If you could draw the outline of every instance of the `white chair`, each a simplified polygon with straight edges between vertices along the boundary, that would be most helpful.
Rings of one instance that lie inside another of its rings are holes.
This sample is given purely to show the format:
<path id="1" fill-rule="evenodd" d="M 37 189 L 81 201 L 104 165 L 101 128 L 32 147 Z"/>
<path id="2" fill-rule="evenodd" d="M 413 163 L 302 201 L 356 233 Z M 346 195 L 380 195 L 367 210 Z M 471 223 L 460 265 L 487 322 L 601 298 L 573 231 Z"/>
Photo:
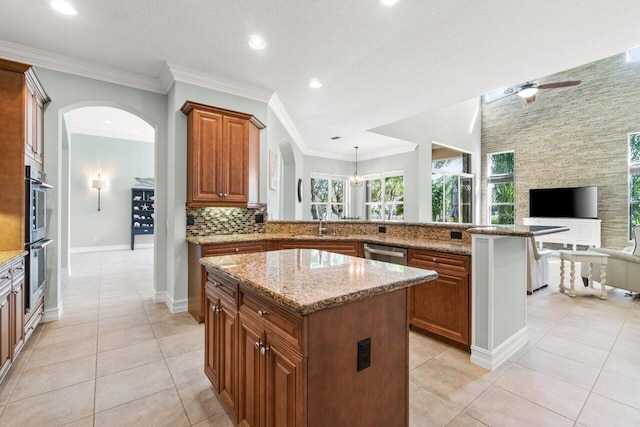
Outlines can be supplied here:
<path id="1" fill-rule="evenodd" d="M 537 290 L 548 285 L 549 281 L 549 258 L 552 253 L 550 250 L 537 248 L 535 238 L 531 237 L 528 243 L 527 283 L 527 294 L 530 295 Z"/>
<path id="2" fill-rule="evenodd" d="M 640 292 L 640 225 L 634 227 L 633 231 L 634 241 L 634 246 L 619 250 L 600 248 L 595 248 L 589 250 L 602 253 L 609 255 L 606 267 L 606 285 L 638 293 Z M 581 274 L 586 287 L 589 270 L 589 265 L 585 264 L 581 266 Z M 600 264 L 592 263 L 592 277 L 600 277 Z"/>

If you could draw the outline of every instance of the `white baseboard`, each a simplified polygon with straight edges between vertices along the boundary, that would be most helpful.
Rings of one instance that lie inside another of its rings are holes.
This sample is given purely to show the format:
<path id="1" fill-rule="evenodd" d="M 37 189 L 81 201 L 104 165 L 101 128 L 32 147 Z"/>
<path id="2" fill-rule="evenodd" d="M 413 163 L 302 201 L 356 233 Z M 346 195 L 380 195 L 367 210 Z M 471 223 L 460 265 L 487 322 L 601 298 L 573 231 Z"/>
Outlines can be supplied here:
<path id="1" fill-rule="evenodd" d="M 63 311 L 62 307 L 56 307 L 52 308 L 48 308 L 44 310 L 43 315 L 41 322 L 45 323 L 48 322 L 57 321 L 61 319 L 63 312 Z"/>
<path id="2" fill-rule="evenodd" d="M 528 340 L 527 327 L 525 326 L 520 330 L 495 349 L 496 350 L 491 351 L 475 346 L 471 346 L 471 362 L 490 370 L 494 370 L 498 367 L 513 354 L 526 344 Z"/>
<path id="3" fill-rule="evenodd" d="M 130 249 L 130 245 L 116 245 L 100 246 L 80 247 L 70 248 L 70 253 L 78 253 L 95 252 L 110 251 L 123 250 Z M 151 243 L 141 243 L 135 245 L 135 248 L 143 249 L 144 248 L 153 248 L 155 244 Z"/>
<path id="4" fill-rule="evenodd" d="M 154 292 L 152 298 L 155 303 L 159 303 L 164 302 L 169 309 L 171 313 L 175 313 L 184 312 L 188 310 L 188 299 L 177 300 L 173 300 L 166 291 Z"/>

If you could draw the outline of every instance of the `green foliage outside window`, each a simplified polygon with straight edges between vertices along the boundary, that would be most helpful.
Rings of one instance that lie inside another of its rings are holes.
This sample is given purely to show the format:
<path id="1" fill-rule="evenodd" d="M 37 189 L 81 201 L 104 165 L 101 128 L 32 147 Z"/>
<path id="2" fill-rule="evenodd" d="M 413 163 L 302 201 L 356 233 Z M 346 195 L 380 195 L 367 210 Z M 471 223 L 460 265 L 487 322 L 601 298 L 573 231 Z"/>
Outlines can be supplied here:
<path id="1" fill-rule="evenodd" d="M 489 211 L 491 224 L 514 224 L 515 216 L 514 217 L 515 188 L 513 180 L 514 168 L 514 152 L 500 153 L 489 155 L 489 194 L 490 206 Z"/>
<path id="2" fill-rule="evenodd" d="M 343 218 L 345 213 L 345 181 L 341 180 L 322 178 L 311 178 L 311 216 L 313 220 L 325 219 L 330 220 L 334 220 Z M 328 207 L 330 211 L 327 212 Z"/>
<path id="3" fill-rule="evenodd" d="M 630 186 L 629 193 L 630 197 L 629 204 L 629 217 L 630 221 L 629 228 L 629 238 L 632 239 L 631 231 L 633 227 L 640 224 L 640 133 L 639 133 L 629 135 L 630 171 Z"/>

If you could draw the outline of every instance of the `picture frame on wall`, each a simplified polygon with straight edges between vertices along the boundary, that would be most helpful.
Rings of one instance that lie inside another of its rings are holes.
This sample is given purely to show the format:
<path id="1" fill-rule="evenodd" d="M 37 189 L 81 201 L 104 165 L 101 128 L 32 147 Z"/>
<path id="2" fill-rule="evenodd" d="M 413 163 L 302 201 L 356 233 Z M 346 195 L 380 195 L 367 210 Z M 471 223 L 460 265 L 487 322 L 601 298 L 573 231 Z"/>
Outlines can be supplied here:
<path id="1" fill-rule="evenodd" d="M 278 190 L 279 179 L 278 156 L 273 150 L 269 150 L 269 188 L 273 190 Z"/>

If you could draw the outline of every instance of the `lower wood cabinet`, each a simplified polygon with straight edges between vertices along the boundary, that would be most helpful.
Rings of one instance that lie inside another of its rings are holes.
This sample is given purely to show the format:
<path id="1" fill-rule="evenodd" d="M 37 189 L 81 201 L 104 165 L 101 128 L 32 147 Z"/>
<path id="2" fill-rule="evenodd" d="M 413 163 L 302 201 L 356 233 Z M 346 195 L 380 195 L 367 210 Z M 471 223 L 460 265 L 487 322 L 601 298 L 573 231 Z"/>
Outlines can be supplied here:
<path id="1" fill-rule="evenodd" d="M 21 257 L 3 266 L 0 270 L 0 382 L 4 378 L 11 365 L 13 360 L 17 357 L 25 342 L 24 325 L 24 290 L 25 278 L 24 271 L 24 258 Z"/>
<path id="2" fill-rule="evenodd" d="M 437 280 L 412 287 L 410 291 L 410 324 L 412 329 L 422 331 L 443 341 L 470 352 L 471 325 L 470 320 L 471 301 L 470 268 L 470 256 L 428 251 L 414 250 L 410 249 L 408 255 L 408 266 L 434 270 L 440 275 Z"/>

